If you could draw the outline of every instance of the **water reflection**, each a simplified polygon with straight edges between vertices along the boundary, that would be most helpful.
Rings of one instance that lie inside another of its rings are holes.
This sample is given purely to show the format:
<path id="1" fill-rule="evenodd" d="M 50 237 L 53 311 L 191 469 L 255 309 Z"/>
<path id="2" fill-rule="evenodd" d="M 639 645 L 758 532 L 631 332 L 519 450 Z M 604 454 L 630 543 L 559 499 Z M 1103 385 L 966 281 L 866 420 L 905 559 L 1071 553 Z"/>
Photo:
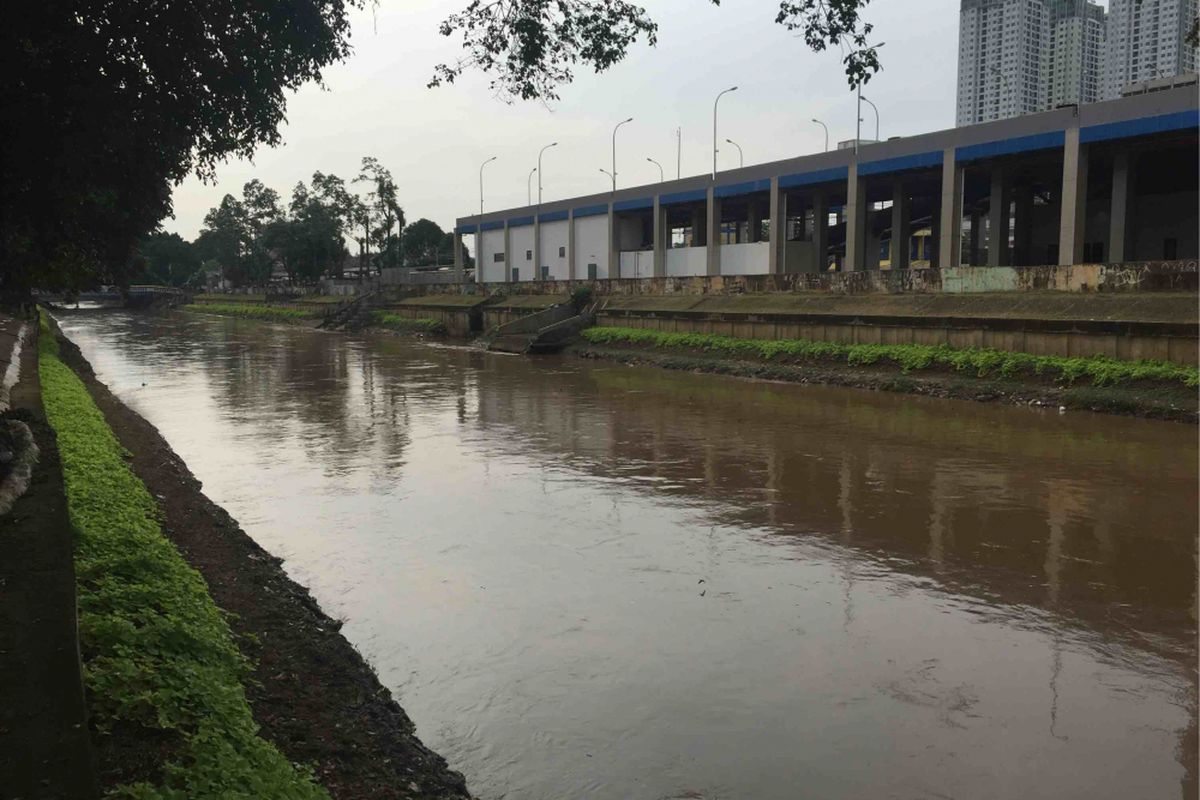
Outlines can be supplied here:
<path id="1" fill-rule="evenodd" d="M 332 611 L 411 712 L 425 741 L 446 755 L 482 797 L 968 797 L 1170 797 L 1195 795 L 1196 443 L 1193 429 L 1175 425 L 750 382 L 564 360 L 524 360 L 392 339 L 360 339 L 216 318 L 107 315 L 69 316 L 64 325 L 112 388 L 155 423 L 220 501 Z"/>

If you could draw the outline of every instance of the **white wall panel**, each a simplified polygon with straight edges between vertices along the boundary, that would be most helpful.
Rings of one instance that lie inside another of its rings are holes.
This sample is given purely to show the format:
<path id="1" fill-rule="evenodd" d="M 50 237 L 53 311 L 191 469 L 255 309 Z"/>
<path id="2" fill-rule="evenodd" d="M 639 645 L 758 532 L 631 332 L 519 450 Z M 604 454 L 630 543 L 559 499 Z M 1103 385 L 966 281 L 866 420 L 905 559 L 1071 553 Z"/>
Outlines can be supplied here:
<path id="1" fill-rule="evenodd" d="M 540 241 L 541 255 L 538 266 L 545 266 L 549 268 L 548 280 L 568 280 L 568 263 L 566 253 L 569 221 L 565 220 L 551 222 L 540 224 Z"/>
<path id="2" fill-rule="evenodd" d="M 575 219 L 575 243 L 576 275 L 577 279 L 588 279 L 588 263 L 597 264 L 597 279 L 608 278 L 608 219 L 606 215 L 597 215 Z"/>
<path id="3" fill-rule="evenodd" d="M 517 227 L 510 227 L 509 231 L 510 241 L 510 256 L 511 262 L 508 266 L 519 270 L 518 280 L 523 281 L 536 280 L 535 263 L 532 256 L 534 245 L 534 226 L 530 224 Z"/>
<path id="4" fill-rule="evenodd" d="M 671 248 L 666 250 L 666 274 L 673 277 L 694 276 L 702 276 L 707 274 L 707 247 L 685 247 L 683 248 Z"/>
<path id="5" fill-rule="evenodd" d="M 506 280 L 506 265 L 503 261 L 504 245 L 504 229 L 486 231 L 482 232 L 482 239 L 477 256 L 477 264 L 482 267 L 480 279 L 483 283 L 502 282 Z M 497 253 L 502 260 L 496 261 Z"/>

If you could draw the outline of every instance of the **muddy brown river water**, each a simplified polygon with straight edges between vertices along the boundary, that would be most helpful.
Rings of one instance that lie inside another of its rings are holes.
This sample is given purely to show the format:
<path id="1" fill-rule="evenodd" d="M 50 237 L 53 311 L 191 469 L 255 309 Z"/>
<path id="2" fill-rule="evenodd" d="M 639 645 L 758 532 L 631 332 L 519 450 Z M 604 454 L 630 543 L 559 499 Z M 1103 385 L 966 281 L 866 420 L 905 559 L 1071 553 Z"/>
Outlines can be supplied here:
<path id="1" fill-rule="evenodd" d="M 154 423 L 218 501 L 335 616 L 412 717 L 424 742 L 445 756 L 484 800 L 591 798 L 1180 798 L 1196 793 L 1197 431 L 1180 424 L 728 379 L 554 357 L 527 359 L 394 338 L 357 337 L 184 313 L 154 318 L 108 311 L 65 316 L 62 326 L 117 395 Z"/>

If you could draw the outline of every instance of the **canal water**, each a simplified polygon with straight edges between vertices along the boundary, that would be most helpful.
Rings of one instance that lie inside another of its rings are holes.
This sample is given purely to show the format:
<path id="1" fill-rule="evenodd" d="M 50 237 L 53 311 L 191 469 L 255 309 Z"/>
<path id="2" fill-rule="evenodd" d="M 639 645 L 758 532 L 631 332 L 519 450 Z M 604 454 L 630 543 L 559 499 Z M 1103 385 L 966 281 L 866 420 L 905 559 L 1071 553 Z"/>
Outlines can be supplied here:
<path id="1" fill-rule="evenodd" d="M 1197 437 L 1195 427 L 1100 416 L 748 381 L 554 357 L 527 359 L 394 338 L 355 337 L 217 317 L 98 312 L 64 317 L 62 326 L 117 395 L 153 422 L 220 503 L 336 617 L 415 721 L 420 737 L 466 775 L 472 790 L 485 800 L 591 798 L 1194 798 L 1196 777 Z"/>

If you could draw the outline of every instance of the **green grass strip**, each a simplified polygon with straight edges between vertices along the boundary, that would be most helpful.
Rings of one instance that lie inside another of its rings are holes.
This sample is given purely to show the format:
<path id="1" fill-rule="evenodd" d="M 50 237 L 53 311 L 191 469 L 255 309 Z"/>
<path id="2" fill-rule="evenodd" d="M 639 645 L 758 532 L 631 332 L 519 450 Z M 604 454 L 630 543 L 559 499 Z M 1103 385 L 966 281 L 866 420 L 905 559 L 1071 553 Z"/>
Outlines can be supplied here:
<path id="1" fill-rule="evenodd" d="M 71 521 L 75 529 L 80 638 L 91 719 L 100 732 L 121 724 L 175 734 L 159 786 L 137 783 L 111 789 L 110 797 L 183 799 L 188 798 L 329 798 L 307 770 L 292 764 L 271 744 L 260 738 L 242 687 L 251 665 L 238 649 L 224 615 L 212 601 L 203 578 L 161 533 L 156 502 L 128 465 L 125 452 L 79 378 L 58 357 L 58 346 L 43 317 L 39 348 L 40 376 L 47 418 L 57 433 Z"/>
<path id="2" fill-rule="evenodd" d="M 384 311 L 374 311 L 371 316 L 374 324 L 397 330 L 434 333 L 444 332 L 444 326 L 438 320 L 427 318 L 411 318 L 402 316 Z"/>
<path id="3" fill-rule="evenodd" d="M 1200 386 L 1200 370 L 1194 367 L 1150 360 L 1124 361 L 1104 356 L 1070 358 L 975 348 L 954 349 L 946 345 L 902 344 L 898 345 L 848 344 L 808 340 L 760 340 L 694 333 L 672 333 L 641 329 L 610 327 L 594 327 L 582 331 L 583 339 L 594 345 L 625 344 L 707 351 L 719 355 L 769 360 L 784 358 L 806 360 L 841 361 L 853 366 L 886 362 L 898 365 L 903 373 L 930 368 L 950 368 L 973 373 L 979 377 L 995 376 L 1012 377 L 1021 374 L 1048 375 L 1069 383 L 1088 378 L 1096 386 L 1109 386 L 1136 381 L 1180 383 L 1188 387 Z"/>
<path id="4" fill-rule="evenodd" d="M 285 321 L 310 319 L 320 315 L 320 310 L 314 309 L 296 309 L 292 308 L 249 304 L 236 304 L 207 303 L 203 304 L 192 304 L 181 306 L 184 310 L 228 316 L 267 320 L 281 320 Z"/>

